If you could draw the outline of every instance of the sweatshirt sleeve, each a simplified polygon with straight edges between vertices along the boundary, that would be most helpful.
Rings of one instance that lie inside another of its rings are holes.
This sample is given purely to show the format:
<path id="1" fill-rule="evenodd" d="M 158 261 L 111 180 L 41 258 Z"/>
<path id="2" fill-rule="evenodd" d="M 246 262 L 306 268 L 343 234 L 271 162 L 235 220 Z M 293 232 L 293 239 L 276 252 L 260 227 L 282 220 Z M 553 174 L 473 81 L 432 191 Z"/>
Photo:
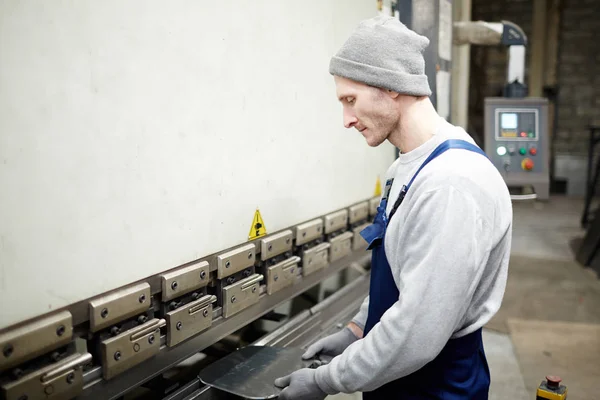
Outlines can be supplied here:
<path id="1" fill-rule="evenodd" d="M 490 234 L 486 230 L 484 220 L 473 197 L 448 184 L 421 194 L 407 205 L 405 222 L 393 226 L 399 231 L 388 231 L 386 238 L 386 247 L 393 246 L 396 257 L 388 258 L 400 295 L 395 304 L 388 309 L 366 337 L 355 342 L 327 365 L 319 367 L 316 372 L 316 378 L 320 387 L 329 394 L 374 390 L 384 384 L 412 373 L 434 359 L 441 351 L 455 330 L 459 328 L 481 276 L 485 259 L 489 253 Z"/>
<path id="2" fill-rule="evenodd" d="M 369 296 L 366 296 L 366 297 L 360 307 L 359 311 L 352 320 L 352 321 L 364 331 L 368 315 L 369 301 Z"/>

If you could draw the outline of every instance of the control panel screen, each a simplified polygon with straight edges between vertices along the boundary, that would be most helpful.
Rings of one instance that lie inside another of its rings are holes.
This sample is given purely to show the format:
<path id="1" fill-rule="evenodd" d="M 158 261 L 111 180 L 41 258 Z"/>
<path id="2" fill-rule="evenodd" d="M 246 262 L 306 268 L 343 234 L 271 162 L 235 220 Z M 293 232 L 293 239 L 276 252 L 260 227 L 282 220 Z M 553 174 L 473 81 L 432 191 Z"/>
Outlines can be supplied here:
<path id="1" fill-rule="evenodd" d="M 515 113 L 502 113 L 501 116 L 501 128 L 505 130 L 513 130 L 517 129 L 518 125 L 517 120 L 517 114 Z"/>
<path id="2" fill-rule="evenodd" d="M 499 110 L 497 115 L 498 119 L 496 129 L 496 138 L 502 140 L 538 140 L 537 127 L 537 114 L 536 110 L 508 110 Z"/>

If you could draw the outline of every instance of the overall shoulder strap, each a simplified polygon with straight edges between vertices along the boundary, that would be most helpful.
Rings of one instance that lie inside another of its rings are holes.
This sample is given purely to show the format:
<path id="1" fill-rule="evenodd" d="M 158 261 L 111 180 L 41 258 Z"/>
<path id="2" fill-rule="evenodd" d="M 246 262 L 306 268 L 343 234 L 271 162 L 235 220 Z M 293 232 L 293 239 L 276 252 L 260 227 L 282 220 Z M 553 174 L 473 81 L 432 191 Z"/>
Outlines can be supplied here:
<path id="1" fill-rule="evenodd" d="M 461 139 L 448 139 L 437 146 L 434 150 L 421 165 L 412 177 L 408 184 L 403 186 L 397 199 L 391 211 L 388 219 L 388 223 L 397 210 L 418 174 L 428 163 L 445 152 L 450 149 L 462 149 L 478 153 L 486 157 L 487 159 L 487 154 L 479 147 L 471 143 Z"/>

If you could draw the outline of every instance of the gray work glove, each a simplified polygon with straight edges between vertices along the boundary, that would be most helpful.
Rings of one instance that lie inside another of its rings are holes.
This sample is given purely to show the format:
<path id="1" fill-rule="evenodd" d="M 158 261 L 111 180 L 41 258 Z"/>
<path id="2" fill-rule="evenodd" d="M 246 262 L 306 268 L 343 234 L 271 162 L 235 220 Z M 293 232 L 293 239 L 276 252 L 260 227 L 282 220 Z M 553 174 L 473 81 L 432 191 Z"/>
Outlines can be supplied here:
<path id="1" fill-rule="evenodd" d="M 310 346 L 302 356 L 303 359 L 310 359 L 320 354 L 333 357 L 340 355 L 345 349 L 358 339 L 352 331 L 347 327 L 342 330 L 319 340 Z"/>
<path id="2" fill-rule="evenodd" d="M 292 374 L 279 378 L 275 380 L 275 386 L 282 388 L 284 388 L 279 395 L 279 400 L 323 400 L 328 396 L 317 384 L 315 375 L 317 369 L 303 368 L 292 373 Z"/>

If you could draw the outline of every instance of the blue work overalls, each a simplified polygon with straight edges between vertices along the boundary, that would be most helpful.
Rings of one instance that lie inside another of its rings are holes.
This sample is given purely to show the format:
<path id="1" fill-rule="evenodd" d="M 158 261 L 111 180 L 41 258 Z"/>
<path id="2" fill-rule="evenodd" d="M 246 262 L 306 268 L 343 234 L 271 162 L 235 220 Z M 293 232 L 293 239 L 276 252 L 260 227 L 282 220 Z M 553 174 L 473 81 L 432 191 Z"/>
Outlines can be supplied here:
<path id="1" fill-rule="evenodd" d="M 463 337 L 449 340 L 439 355 L 432 361 L 419 370 L 409 375 L 388 383 L 373 391 L 363 393 L 363 399 L 439 399 L 450 400 L 467 399 L 472 400 L 487 399 L 490 377 L 482 342 L 481 329 Z M 368 316 L 364 332 L 365 337 L 380 320 L 382 316 L 398 299 L 400 294 L 393 277 L 385 252 L 384 244 L 387 225 L 400 205 L 415 178 L 424 166 L 448 149 L 462 149 L 486 155 L 479 147 L 463 140 L 451 139 L 440 144 L 421 165 L 408 184 L 402 187 L 399 197 L 391 210 L 389 218 L 386 216 L 387 200 L 393 179 L 388 181 L 373 223 L 363 230 L 361 234 L 368 244 L 372 254 Z"/>

